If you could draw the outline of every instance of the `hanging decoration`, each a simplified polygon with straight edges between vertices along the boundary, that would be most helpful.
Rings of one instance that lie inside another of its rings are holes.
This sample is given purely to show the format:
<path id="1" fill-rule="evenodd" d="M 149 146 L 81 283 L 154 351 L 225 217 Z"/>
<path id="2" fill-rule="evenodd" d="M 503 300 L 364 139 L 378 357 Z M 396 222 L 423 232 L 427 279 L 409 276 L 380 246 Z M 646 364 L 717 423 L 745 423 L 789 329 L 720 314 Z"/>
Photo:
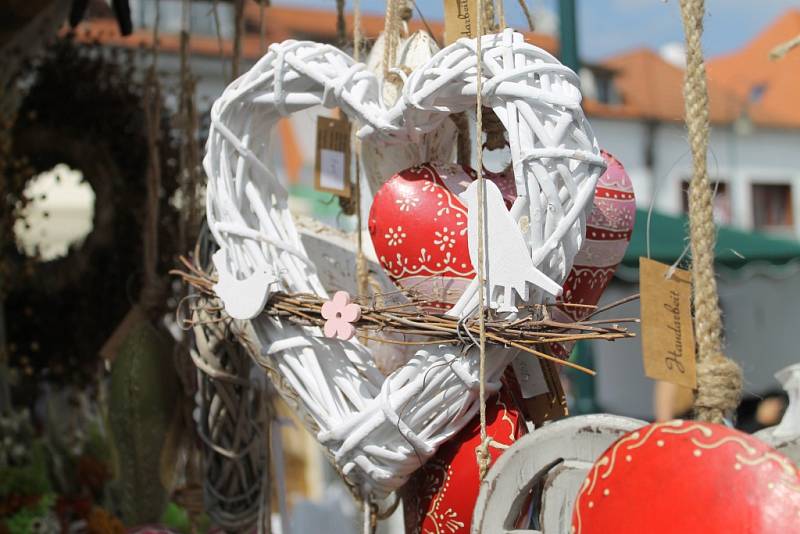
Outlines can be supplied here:
<path id="1" fill-rule="evenodd" d="M 382 103 L 376 78 L 333 46 L 291 41 L 275 45 L 250 71 L 233 83 L 215 104 L 205 166 L 209 177 L 208 224 L 227 259 L 217 265 L 243 284 L 254 271 L 270 271 L 279 281 L 261 291 L 268 294 L 268 307 L 280 293 L 314 295 L 313 299 L 328 299 L 301 244 L 287 208 L 285 187 L 275 180 L 270 163 L 259 158 L 277 118 L 313 105 L 337 106 L 360 124 L 359 137 L 372 139 L 388 147 L 408 144 L 455 113 L 470 109 L 475 96 L 476 40 L 462 40 L 439 52 L 407 77 L 401 99 L 390 109 Z M 473 347 L 462 357 L 456 347 L 440 345 L 417 351 L 410 362 L 387 377 L 380 375 L 369 352 L 358 341 L 335 341 L 322 337 L 318 328 L 298 327 L 288 317 L 264 313 L 238 327 L 257 362 L 268 370 L 281 393 L 287 397 L 326 448 L 346 479 L 363 495 L 378 499 L 401 485 L 434 451 L 477 413 L 477 354 Z M 576 76 L 547 53 L 523 41 L 522 35 L 509 31 L 483 37 L 483 96 L 508 130 L 517 192 L 508 220 L 528 219 L 527 231 L 517 230 L 532 268 L 542 275 L 537 284 L 560 287 L 582 242 L 586 218 L 596 181 L 606 165 L 582 113 Z M 500 374 L 516 353 L 490 343 L 486 363 L 486 392 L 498 391 Z M 500 283 L 528 289 L 504 304 L 525 308 L 553 300 L 541 286 L 520 279 Z M 452 315 L 469 321 L 478 287 L 466 290 Z M 505 253 L 488 245 L 488 259 Z M 505 56 L 513 49 L 518 60 L 512 63 Z"/>
<path id="2" fill-rule="evenodd" d="M 694 332 L 697 343 L 697 392 L 694 405 L 695 416 L 700 420 L 719 423 L 734 410 L 739 401 L 742 387 L 741 368 L 722 353 L 722 322 L 714 270 L 714 250 L 716 231 L 713 215 L 713 196 L 707 170 L 707 158 L 709 131 L 709 107 L 705 65 L 701 47 L 705 0 L 681 0 L 680 4 L 686 43 L 686 67 L 684 93 L 686 120 L 693 165 L 693 173 L 689 189 L 689 219 L 692 260 L 692 280 L 694 315 Z"/>
<path id="3" fill-rule="evenodd" d="M 678 420 L 643 427 L 620 438 L 599 457 L 583 483 L 574 508 L 572 526 L 574 534 L 650 532 L 656 534 L 671 532 L 724 532 L 729 533 L 788 532 L 797 526 L 800 513 L 800 469 L 790 460 L 757 438 L 721 425 L 699 422 Z"/>
<path id="4" fill-rule="evenodd" d="M 96 195 L 92 230 L 81 243 L 72 247 L 64 257 L 42 262 L 19 251 L 13 235 L 5 235 L 3 255 L 7 279 L 14 282 L 7 285 L 6 316 L 18 318 L 8 322 L 9 363 L 23 372 L 17 394 L 36 391 L 25 387 L 29 381 L 43 379 L 59 382 L 85 383 L 94 381 L 98 353 L 139 294 L 141 274 L 143 206 L 146 194 L 143 178 L 148 160 L 145 126 L 142 114 L 144 87 L 133 71 L 134 56 L 105 51 L 95 45 L 78 45 L 69 37 L 56 40 L 41 57 L 32 62 L 22 80 L 30 82 L 12 131 L 12 157 L 27 164 L 27 175 L 6 182 L 9 206 L 25 205 L 25 187 L 34 176 L 63 162 L 81 173 Z M 167 270 L 175 244 L 178 212 L 168 201 L 177 188 L 177 147 L 164 113 L 156 126 L 160 143 L 161 190 L 157 228 L 162 249 L 155 259 L 159 269 Z"/>

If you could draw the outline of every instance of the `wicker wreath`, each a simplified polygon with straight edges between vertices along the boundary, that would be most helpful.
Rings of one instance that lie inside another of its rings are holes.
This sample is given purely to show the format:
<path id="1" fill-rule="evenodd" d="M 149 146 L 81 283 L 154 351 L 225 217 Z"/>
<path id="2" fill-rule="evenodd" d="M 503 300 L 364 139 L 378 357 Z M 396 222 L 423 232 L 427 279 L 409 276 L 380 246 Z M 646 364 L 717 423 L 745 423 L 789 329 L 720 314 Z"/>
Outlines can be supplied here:
<path id="1" fill-rule="evenodd" d="M 276 45 L 248 72 L 231 84 L 215 103 L 204 165 L 209 177 L 206 219 L 220 248 L 216 268 L 241 281 L 266 273 L 277 281 L 267 290 L 328 296 L 302 244 L 288 208 L 288 194 L 265 158 L 273 126 L 280 117 L 316 105 L 338 107 L 359 124 L 358 136 L 386 145 L 411 143 L 452 114 L 473 109 L 476 96 L 476 41 L 463 39 L 441 51 L 407 78 L 402 98 L 390 108 L 383 106 L 377 77 L 333 46 L 307 42 L 287 41 Z M 478 412 L 478 350 L 440 345 L 417 351 L 408 363 L 385 378 L 377 369 L 370 351 L 355 340 L 344 342 L 323 337 L 319 328 L 298 326 L 275 316 L 262 314 L 240 324 L 242 342 L 325 447 L 347 481 L 365 497 L 380 498 L 401 486 L 411 474 Z M 518 196 L 511 213 L 516 219 L 529 218 L 525 237 L 536 267 L 560 285 L 566 276 L 584 235 L 585 219 L 596 181 L 605 167 L 596 142 L 582 111 L 576 75 L 543 50 L 523 42 L 522 35 L 508 30 L 501 34 L 482 37 L 483 101 L 492 107 L 508 131 Z M 496 345 L 487 347 L 486 387 L 489 394 L 500 389 L 499 377 L 517 352 Z M 546 297 L 542 290 L 530 291 L 527 304 L 543 303 Z M 467 313 L 472 295 L 465 294 L 462 309 Z"/>

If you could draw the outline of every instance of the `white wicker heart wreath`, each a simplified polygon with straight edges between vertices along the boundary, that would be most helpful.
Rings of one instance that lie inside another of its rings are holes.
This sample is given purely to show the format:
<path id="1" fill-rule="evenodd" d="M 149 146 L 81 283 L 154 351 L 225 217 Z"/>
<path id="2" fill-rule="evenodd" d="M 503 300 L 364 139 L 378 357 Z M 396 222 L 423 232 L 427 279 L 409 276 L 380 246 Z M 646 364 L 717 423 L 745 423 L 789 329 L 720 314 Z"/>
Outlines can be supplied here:
<path id="1" fill-rule="evenodd" d="M 361 126 L 357 135 L 384 144 L 411 143 L 451 114 L 474 108 L 476 95 L 476 41 L 463 39 L 441 51 L 407 78 L 402 97 L 388 110 L 381 103 L 378 78 L 341 51 L 329 45 L 292 41 L 275 44 L 247 73 L 232 83 L 215 103 L 204 165 L 209 178 L 207 205 L 208 224 L 221 249 L 216 268 L 243 282 L 259 274 L 274 280 L 269 290 L 327 295 L 303 247 L 288 208 L 288 191 L 277 179 L 266 156 L 273 127 L 280 117 L 313 106 L 338 107 Z M 263 313 L 250 320 L 238 322 L 252 356 L 264 367 L 326 449 L 346 480 L 366 497 L 381 498 L 402 485 L 441 445 L 478 412 L 478 353 L 473 347 L 464 357 L 456 346 L 419 350 L 408 363 L 385 378 L 376 368 L 370 352 L 356 340 L 343 342 L 323 337 L 318 328 L 297 326 Z M 604 167 L 597 144 L 582 111 L 576 75 L 543 50 L 524 42 L 521 34 L 510 31 L 482 37 L 483 101 L 492 107 L 508 131 L 518 197 L 511 212 L 516 219 L 529 218 L 525 239 L 537 268 L 561 285 L 583 240 L 586 215 L 597 179 Z M 491 344 L 487 351 L 487 392 L 498 390 L 500 374 L 517 353 Z M 541 291 L 531 291 L 528 304 L 546 299 Z"/>

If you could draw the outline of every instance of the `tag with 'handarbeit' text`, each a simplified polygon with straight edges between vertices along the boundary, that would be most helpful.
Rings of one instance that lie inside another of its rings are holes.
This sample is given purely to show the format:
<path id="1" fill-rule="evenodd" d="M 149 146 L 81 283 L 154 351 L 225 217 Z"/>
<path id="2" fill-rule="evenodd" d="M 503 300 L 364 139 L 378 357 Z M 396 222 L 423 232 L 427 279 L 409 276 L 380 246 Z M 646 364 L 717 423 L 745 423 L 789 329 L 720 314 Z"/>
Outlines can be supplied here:
<path id="1" fill-rule="evenodd" d="M 477 36 L 477 8 L 478 4 L 477 0 L 444 0 L 445 28 L 445 44 L 448 45 L 461 38 L 473 38 Z"/>
<path id="2" fill-rule="evenodd" d="M 641 326 L 644 370 L 648 377 L 658 380 L 663 380 L 689 388 L 696 388 L 695 345 L 691 309 L 691 277 L 688 271 L 677 269 L 668 277 L 670 266 L 645 258 L 640 258 Z"/>

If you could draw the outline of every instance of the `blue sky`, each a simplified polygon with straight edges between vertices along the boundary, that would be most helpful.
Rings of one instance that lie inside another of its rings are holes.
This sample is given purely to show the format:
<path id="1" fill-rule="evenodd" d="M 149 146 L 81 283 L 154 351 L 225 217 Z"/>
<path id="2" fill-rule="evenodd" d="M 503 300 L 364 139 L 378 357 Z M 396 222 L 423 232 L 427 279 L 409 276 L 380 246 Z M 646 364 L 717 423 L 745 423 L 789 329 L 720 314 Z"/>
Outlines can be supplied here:
<path id="1" fill-rule="evenodd" d="M 582 59 L 596 60 L 636 47 L 646 46 L 656 49 L 664 44 L 683 40 L 678 0 L 576 0 L 578 5 L 579 43 Z M 715 55 L 732 51 L 743 45 L 773 20 L 790 8 L 800 9 L 800 0 L 706 0 L 707 15 L 704 47 L 708 55 Z M 557 0 L 527 0 L 527 4 L 534 12 L 538 12 L 543 24 L 553 24 L 552 13 L 557 11 Z M 505 0 L 507 19 L 512 26 L 524 28 L 526 24 L 517 0 Z M 425 17 L 434 20 L 442 18 L 442 0 L 416 0 Z M 299 4 L 320 7 L 335 7 L 335 0 L 273 0 L 274 4 L 295 5 Z M 383 12 L 385 4 L 383 0 L 361 0 L 362 11 Z M 352 0 L 346 0 L 348 8 L 352 5 Z"/>

